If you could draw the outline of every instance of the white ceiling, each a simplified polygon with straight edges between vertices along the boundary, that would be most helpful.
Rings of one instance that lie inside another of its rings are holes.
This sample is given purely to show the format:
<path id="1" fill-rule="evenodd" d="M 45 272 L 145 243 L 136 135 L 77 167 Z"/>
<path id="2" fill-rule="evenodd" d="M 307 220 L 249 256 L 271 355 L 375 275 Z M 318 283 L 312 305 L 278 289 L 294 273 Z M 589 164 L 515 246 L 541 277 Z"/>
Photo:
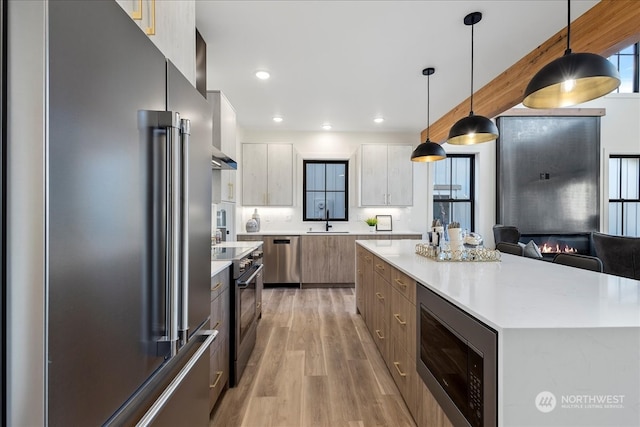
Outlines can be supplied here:
<path id="1" fill-rule="evenodd" d="M 483 18 L 475 27 L 475 56 L 474 89 L 478 89 L 567 25 L 567 4 L 564 0 L 412 1 L 237 1 L 214 1 L 196 0 L 197 26 L 207 44 L 207 87 L 224 91 L 236 110 L 239 126 L 252 130 L 280 130 L 319 131 L 323 122 L 331 122 L 334 131 L 419 132 L 427 126 L 427 78 L 420 73 L 424 67 L 436 67 L 436 73 L 430 77 L 430 114 L 432 123 L 470 95 L 471 28 L 463 24 L 464 15 L 476 11 L 482 12 Z M 575 0 L 571 2 L 572 21 L 596 4 L 597 0 Z M 259 81 L 253 74 L 260 69 L 270 71 L 271 79 Z M 281 115 L 285 120 L 277 125 L 271 120 L 274 115 Z M 386 120 L 381 124 L 374 124 L 373 118 L 382 115 Z"/>

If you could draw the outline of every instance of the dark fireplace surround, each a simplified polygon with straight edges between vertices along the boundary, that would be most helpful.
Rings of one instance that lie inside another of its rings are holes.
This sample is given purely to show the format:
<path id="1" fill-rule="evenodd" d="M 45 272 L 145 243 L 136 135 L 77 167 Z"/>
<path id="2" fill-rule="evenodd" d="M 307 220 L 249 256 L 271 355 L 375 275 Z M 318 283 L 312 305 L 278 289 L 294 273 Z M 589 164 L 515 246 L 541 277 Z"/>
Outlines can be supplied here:
<path id="1" fill-rule="evenodd" d="M 583 255 L 595 255 L 591 241 L 591 232 L 577 233 L 533 234 L 521 234 L 520 241 L 525 244 L 532 240 L 541 250 L 543 258 L 548 259 L 552 259 L 557 253 L 564 252 L 575 253 Z"/>
<path id="2" fill-rule="evenodd" d="M 521 233 L 520 242 L 526 243 L 533 240 L 540 249 L 545 259 L 552 259 L 558 251 L 570 251 L 585 255 L 594 255 L 591 232 L 600 230 L 600 115 L 588 116 L 499 116 L 497 120 L 500 136 L 496 143 L 496 223 L 517 226 Z M 551 249 L 546 254 L 542 249 Z"/>

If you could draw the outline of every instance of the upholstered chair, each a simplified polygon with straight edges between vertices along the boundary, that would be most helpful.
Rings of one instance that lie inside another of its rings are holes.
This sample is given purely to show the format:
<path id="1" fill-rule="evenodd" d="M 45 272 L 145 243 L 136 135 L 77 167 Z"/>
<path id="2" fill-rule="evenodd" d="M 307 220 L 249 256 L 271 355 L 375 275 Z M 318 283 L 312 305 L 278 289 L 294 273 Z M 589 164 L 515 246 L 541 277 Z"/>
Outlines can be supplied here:
<path id="1" fill-rule="evenodd" d="M 615 236 L 601 233 L 592 232 L 592 240 L 596 256 L 602 261 L 604 273 L 640 280 L 640 238 L 634 237 Z"/>

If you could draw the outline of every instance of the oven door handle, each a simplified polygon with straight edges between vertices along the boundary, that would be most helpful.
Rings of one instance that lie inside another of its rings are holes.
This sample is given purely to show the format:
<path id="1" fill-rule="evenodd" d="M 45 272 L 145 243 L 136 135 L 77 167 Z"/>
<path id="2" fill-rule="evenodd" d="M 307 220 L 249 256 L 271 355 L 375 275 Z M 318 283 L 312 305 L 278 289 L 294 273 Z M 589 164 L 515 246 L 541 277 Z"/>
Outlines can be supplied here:
<path id="1" fill-rule="evenodd" d="M 263 264 L 259 264 L 255 272 L 246 280 L 245 281 L 239 280 L 237 282 L 237 286 L 239 289 L 243 289 L 248 287 L 249 285 L 253 280 L 262 270 L 264 266 Z"/>

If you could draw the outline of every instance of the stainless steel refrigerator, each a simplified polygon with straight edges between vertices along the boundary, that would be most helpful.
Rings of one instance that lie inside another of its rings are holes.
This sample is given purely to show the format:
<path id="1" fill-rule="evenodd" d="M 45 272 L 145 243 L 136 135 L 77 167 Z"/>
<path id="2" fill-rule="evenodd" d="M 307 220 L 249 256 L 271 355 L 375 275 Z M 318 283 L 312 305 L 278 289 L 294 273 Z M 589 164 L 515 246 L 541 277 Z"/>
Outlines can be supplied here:
<path id="1" fill-rule="evenodd" d="M 47 326 L 47 418 L 50 426 L 111 425 L 208 425 L 208 385 L 209 347 L 216 333 L 208 330 L 210 287 L 211 186 L 211 107 L 182 74 L 169 62 L 115 1 L 49 1 L 48 97 L 47 228 L 48 285 Z"/>

